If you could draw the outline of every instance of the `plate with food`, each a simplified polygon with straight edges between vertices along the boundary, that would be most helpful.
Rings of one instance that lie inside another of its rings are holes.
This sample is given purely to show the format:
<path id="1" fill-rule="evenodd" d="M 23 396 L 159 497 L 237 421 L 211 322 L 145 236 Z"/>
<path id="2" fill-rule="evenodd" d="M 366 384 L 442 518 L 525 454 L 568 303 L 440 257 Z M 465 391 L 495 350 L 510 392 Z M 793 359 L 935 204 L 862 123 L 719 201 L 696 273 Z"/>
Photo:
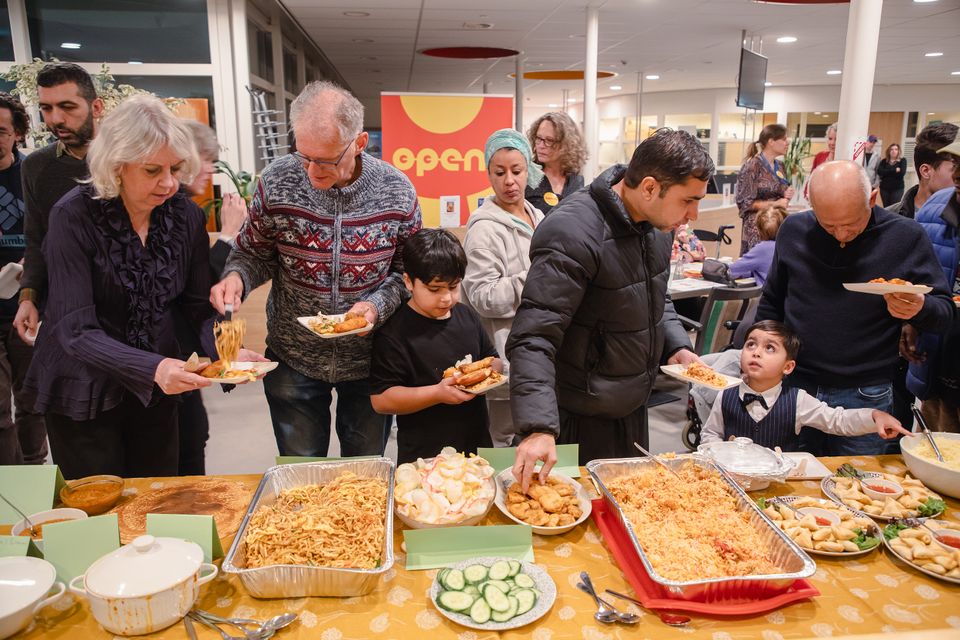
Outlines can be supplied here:
<path id="1" fill-rule="evenodd" d="M 881 278 L 875 278 L 865 283 L 843 283 L 843 287 L 850 291 L 870 294 L 881 295 L 897 293 L 926 294 L 932 291 L 932 286 L 914 284 L 908 281 L 898 278 L 887 279 Z"/>
<path id="2" fill-rule="evenodd" d="M 723 390 L 740 384 L 742 379 L 720 373 L 702 363 L 695 363 L 688 366 L 681 364 L 664 365 L 660 367 L 661 371 L 672 377 L 694 384 L 702 385 L 717 390 Z"/>
<path id="3" fill-rule="evenodd" d="M 787 534 L 796 543 L 807 552 L 817 555 L 840 557 L 849 557 L 867 554 L 880 546 L 882 537 L 879 527 L 865 514 L 827 499 L 808 497 L 789 496 L 791 497 L 761 498 L 756 502 L 765 515 Z"/>
<path id="4" fill-rule="evenodd" d="M 883 532 L 884 544 L 895 556 L 912 567 L 932 577 L 960 585 L 960 524 L 946 521 L 928 519 L 922 523 L 916 520 L 907 519 L 894 522 L 885 526 Z"/>
<path id="5" fill-rule="evenodd" d="M 783 452 L 782 456 L 795 462 L 795 467 L 787 476 L 787 480 L 806 480 L 810 479 L 819 480 L 832 475 L 832 472 L 811 454 L 808 452 Z"/>
<path id="6" fill-rule="evenodd" d="M 953 301 L 956 306 L 960 307 L 960 295 L 953 295 L 952 298 Z"/>
<path id="7" fill-rule="evenodd" d="M 444 447 L 436 457 L 427 459 L 420 458 L 414 463 L 404 463 L 397 467 L 395 477 L 395 511 L 399 519 L 407 526 L 414 529 L 477 525 L 489 511 L 496 497 L 495 471 L 488 461 L 474 454 L 468 457 L 451 447 Z"/>
<path id="8" fill-rule="evenodd" d="M 446 369 L 443 374 L 443 378 L 457 376 L 457 387 L 463 391 L 477 395 L 481 395 L 508 382 L 509 378 L 491 367 L 495 357 L 491 356 L 474 362 L 471 355 L 467 355 L 453 366 Z"/>
<path id="9" fill-rule="evenodd" d="M 367 332 L 372 328 L 363 315 L 348 312 L 343 314 L 334 314 L 330 315 L 320 314 L 316 316 L 297 317 L 298 322 L 307 329 L 321 338 L 330 339 Z"/>
<path id="10" fill-rule="evenodd" d="M 255 381 L 278 367 L 279 363 L 275 361 L 263 362 L 226 362 L 221 359 L 208 365 L 198 372 L 200 376 L 214 380 L 222 384 L 234 384 Z"/>
<path id="11" fill-rule="evenodd" d="M 898 518 L 926 518 L 937 517 L 945 511 L 946 504 L 939 495 L 929 489 L 919 480 L 908 474 L 900 476 L 894 474 L 873 472 L 863 472 L 846 463 L 837 470 L 835 475 L 824 478 L 821 482 L 821 489 L 828 498 L 863 513 L 876 520 L 889 521 Z"/>
<path id="12" fill-rule="evenodd" d="M 520 485 L 513 476 L 512 469 L 508 468 L 497 474 L 497 489 L 496 504 L 499 510 L 516 523 L 531 526 L 534 532 L 540 535 L 556 535 L 568 532 L 586 520 L 590 515 L 592 508 L 591 500 L 583 486 L 573 479 L 554 472 L 550 473 L 545 484 L 540 484 L 538 473 L 534 473 L 529 489 L 526 494 L 521 491 Z"/>
<path id="13" fill-rule="evenodd" d="M 457 563 L 439 571 L 429 591 L 430 600 L 443 616 L 462 626 L 485 631 L 503 631 L 522 627 L 543 617 L 555 603 L 557 593 L 556 585 L 547 572 L 533 564 L 505 557 L 479 557 Z"/>

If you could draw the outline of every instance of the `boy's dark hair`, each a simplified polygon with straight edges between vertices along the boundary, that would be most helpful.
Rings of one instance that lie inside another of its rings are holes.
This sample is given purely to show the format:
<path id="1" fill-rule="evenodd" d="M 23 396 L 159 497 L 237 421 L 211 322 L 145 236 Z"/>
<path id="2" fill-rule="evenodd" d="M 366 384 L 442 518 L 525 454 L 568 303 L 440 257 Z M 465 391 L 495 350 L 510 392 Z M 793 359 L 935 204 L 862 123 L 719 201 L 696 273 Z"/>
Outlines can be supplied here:
<path id="1" fill-rule="evenodd" d="M 17 137 L 22 138 L 26 136 L 29 129 L 29 117 L 24 107 L 20 101 L 9 93 L 4 92 L 0 92 L 0 109 L 8 109 L 11 113 L 12 123 L 14 131 Z"/>
<path id="2" fill-rule="evenodd" d="M 925 127 L 917 134 L 913 157 L 913 161 L 918 177 L 920 176 L 920 168 L 922 164 L 927 164 L 936 170 L 940 164 L 948 159 L 947 155 L 937 153 L 941 149 L 950 144 L 956 139 L 959 129 L 957 125 L 950 123 L 941 123 Z"/>
<path id="3" fill-rule="evenodd" d="M 666 192 L 671 186 L 682 183 L 691 177 L 708 182 L 715 172 L 715 166 L 708 152 L 697 138 L 688 133 L 667 128 L 661 128 L 641 143 L 634 152 L 623 178 L 625 185 L 631 189 L 636 188 L 645 177 L 651 176 L 661 184 L 660 198 L 664 197 Z"/>
<path id="4" fill-rule="evenodd" d="M 37 74 L 36 81 L 39 87 L 49 88 L 70 82 L 77 84 L 79 94 L 89 103 L 93 102 L 98 96 L 90 74 L 77 64 L 66 62 L 53 62 L 45 65 Z"/>
<path id="5" fill-rule="evenodd" d="M 410 278 L 428 284 L 435 279 L 449 283 L 461 281 L 465 274 L 467 258 L 462 245 L 452 233 L 444 229 L 430 228 L 423 228 L 408 239 L 403 246 L 404 271 Z"/>
<path id="6" fill-rule="evenodd" d="M 747 330 L 747 340 L 755 330 L 763 331 L 774 335 L 781 339 L 788 359 L 795 361 L 801 347 L 801 342 L 798 336 L 784 324 L 778 321 L 772 320 L 764 320 L 755 323 Z"/>

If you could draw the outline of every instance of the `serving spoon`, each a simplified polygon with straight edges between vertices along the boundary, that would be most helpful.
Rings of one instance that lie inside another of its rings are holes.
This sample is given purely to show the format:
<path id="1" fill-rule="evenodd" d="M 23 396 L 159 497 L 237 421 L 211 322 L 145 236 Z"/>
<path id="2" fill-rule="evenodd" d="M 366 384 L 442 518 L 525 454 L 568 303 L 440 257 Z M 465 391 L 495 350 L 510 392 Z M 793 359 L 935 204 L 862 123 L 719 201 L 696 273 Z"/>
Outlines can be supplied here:
<path id="1" fill-rule="evenodd" d="M 29 532 L 31 537 L 32 538 L 36 536 L 35 526 L 33 524 L 30 520 L 28 516 L 15 505 L 11 501 L 1 494 L 0 493 L 0 498 L 10 506 L 14 511 L 21 516 L 26 523 Z"/>
<path id="2" fill-rule="evenodd" d="M 657 457 L 648 451 L 640 445 L 634 441 L 634 446 L 643 453 L 647 456 L 655 461 L 659 465 L 675 476 L 680 480 L 683 481 L 683 478 L 672 468 Z"/>
<path id="3" fill-rule="evenodd" d="M 932 435 L 925 422 L 919 409 L 915 405 L 912 408 L 913 413 L 919 424 L 924 435 L 929 442 L 936 457 L 939 462 L 946 462 L 940 451 Z"/>
<path id="4" fill-rule="evenodd" d="M 691 618 L 685 615 L 663 612 L 658 610 L 650 609 L 644 605 L 639 600 L 606 588 L 605 592 L 609 594 L 632 603 L 654 613 L 659 617 L 661 621 L 670 626 L 676 626 L 678 627 L 685 626 L 690 622 Z"/>

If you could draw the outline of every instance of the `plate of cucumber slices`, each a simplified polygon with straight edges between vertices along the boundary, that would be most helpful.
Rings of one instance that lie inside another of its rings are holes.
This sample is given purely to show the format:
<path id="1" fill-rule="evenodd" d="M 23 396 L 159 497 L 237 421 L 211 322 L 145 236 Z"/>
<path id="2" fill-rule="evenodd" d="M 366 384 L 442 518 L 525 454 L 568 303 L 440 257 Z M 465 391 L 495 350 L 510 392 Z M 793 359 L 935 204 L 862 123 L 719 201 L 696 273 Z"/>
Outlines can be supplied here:
<path id="1" fill-rule="evenodd" d="M 542 569 L 532 564 L 503 557 L 478 557 L 452 565 L 439 571 L 430 591 L 430 598 L 440 613 L 455 623 L 474 629 L 498 631 L 519 628 L 537 620 L 546 614 L 556 600 L 556 585 L 550 576 Z"/>

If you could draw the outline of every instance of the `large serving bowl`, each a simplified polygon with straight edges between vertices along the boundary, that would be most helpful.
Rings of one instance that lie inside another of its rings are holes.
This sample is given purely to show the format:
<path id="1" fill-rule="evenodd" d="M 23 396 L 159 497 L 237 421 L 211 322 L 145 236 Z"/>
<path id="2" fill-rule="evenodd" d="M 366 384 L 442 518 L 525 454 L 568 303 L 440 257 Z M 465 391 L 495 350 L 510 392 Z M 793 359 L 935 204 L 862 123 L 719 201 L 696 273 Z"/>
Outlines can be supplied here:
<path id="1" fill-rule="evenodd" d="M 940 493 L 956 498 L 960 498 L 960 469 L 953 469 L 933 458 L 922 457 L 916 453 L 917 448 L 925 442 L 925 437 L 919 434 L 914 437 L 909 437 L 901 439 L 901 451 L 905 462 L 911 473 L 931 489 Z M 939 443 L 944 441 L 960 443 L 960 434 L 955 433 L 935 432 L 932 437 Z M 960 468 L 960 461 L 952 463 Z"/>
<path id="2" fill-rule="evenodd" d="M 35 530 L 43 525 L 52 524 L 63 521 L 82 519 L 87 518 L 87 514 L 83 511 L 79 509 L 69 508 L 56 508 L 32 514 L 28 517 L 30 523 L 34 526 Z M 26 536 L 28 527 L 27 520 L 23 519 L 14 524 L 11 530 L 11 534 L 16 536 L 21 535 Z M 42 529 L 41 527 L 39 536 L 33 540 L 39 550 L 43 550 Z"/>
<path id="3" fill-rule="evenodd" d="M 27 626 L 35 614 L 61 597 L 65 590 L 63 583 L 56 581 L 56 571 L 52 564 L 42 559 L 25 557 L 0 557 L 0 639 L 8 638 Z M 52 587 L 57 589 L 50 595 Z"/>
<path id="4" fill-rule="evenodd" d="M 414 463 L 406 463 L 397 467 L 394 497 L 396 515 L 407 528 L 418 529 L 479 525 L 494 503 L 497 493 L 494 471 L 487 461 L 477 457 L 467 458 L 450 447 L 445 447 L 436 458 L 419 459 Z M 452 494 L 447 484 L 454 484 Z"/>

